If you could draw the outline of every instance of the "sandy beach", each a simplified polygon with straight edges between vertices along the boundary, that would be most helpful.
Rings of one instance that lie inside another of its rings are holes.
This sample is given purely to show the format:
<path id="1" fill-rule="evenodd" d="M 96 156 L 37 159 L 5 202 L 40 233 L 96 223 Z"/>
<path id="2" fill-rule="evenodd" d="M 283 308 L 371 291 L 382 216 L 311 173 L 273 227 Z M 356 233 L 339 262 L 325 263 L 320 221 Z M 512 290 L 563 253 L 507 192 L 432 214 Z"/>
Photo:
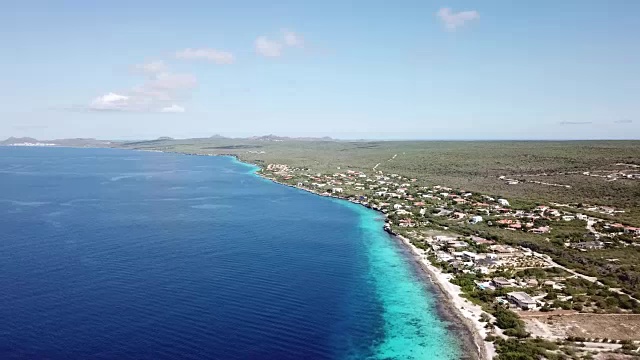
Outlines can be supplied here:
<path id="1" fill-rule="evenodd" d="M 485 328 L 486 323 L 479 320 L 482 313 L 485 313 L 481 307 L 470 302 L 466 299 L 460 296 L 462 292 L 459 286 L 453 284 L 449 281 L 452 276 L 443 272 L 438 268 L 432 265 L 426 257 L 426 251 L 417 247 L 411 243 L 409 239 L 400 235 L 394 235 L 398 238 L 411 250 L 420 266 L 442 293 L 459 318 L 466 326 L 473 337 L 473 342 L 480 360 L 490 360 L 496 355 L 493 343 L 483 340 L 487 335 L 487 331 Z"/>

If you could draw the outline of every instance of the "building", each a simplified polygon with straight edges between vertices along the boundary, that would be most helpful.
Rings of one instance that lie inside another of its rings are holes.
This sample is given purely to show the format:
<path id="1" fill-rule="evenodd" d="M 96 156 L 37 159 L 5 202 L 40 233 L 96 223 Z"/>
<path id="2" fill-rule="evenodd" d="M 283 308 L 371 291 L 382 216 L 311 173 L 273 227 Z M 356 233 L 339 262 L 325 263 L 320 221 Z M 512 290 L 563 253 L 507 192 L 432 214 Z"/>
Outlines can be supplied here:
<path id="1" fill-rule="evenodd" d="M 455 240 L 451 241 L 448 241 L 447 244 L 450 248 L 461 248 L 468 247 L 469 245 L 469 244 L 463 241 L 460 241 Z"/>
<path id="2" fill-rule="evenodd" d="M 471 238 L 471 240 L 477 244 L 486 244 L 491 245 L 489 244 L 494 244 L 494 241 L 488 240 L 484 238 L 472 235 Z"/>
<path id="3" fill-rule="evenodd" d="M 510 206 L 509 202 L 505 199 L 498 199 L 497 202 L 502 206 Z"/>
<path id="4" fill-rule="evenodd" d="M 603 249 L 605 244 L 601 241 L 586 241 L 584 242 L 574 243 L 570 245 L 574 248 L 576 248 L 581 250 L 594 249 Z"/>
<path id="5" fill-rule="evenodd" d="M 454 260 L 454 257 L 444 252 L 439 252 L 436 254 L 436 258 L 440 261 L 444 262 L 448 262 Z"/>
<path id="6" fill-rule="evenodd" d="M 504 278 L 494 278 L 492 281 L 493 285 L 497 288 L 503 288 L 513 286 L 511 282 Z"/>
<path id="7" fill-rule="evenodd" d="M 640 235 L 640 228 L 633 227 L 629 226 L 625 226 L 627 227 L 624 227 L 624 233 L 628 234 L 639 235 Z"/>
<path id="8" fill-rule="evenodd" d="M 480 216 L 474 216 L 468 221 L 472 224 L 476 224 L 483 221 L 483 218 Z"/>
<path id="9" fill-rule="evenodd" d="M 551 229 L 547 226 L 540 226 L 542 227 L 535 228 L 530 231 L 536 234 L 541 234 L 548 233 L 550 230 Z"/>
<path id="10" fill-rule="evenodd" d="M 532 298 L 527 293 L 523 292 L 511 292 L 507 294 L 507 299 L 515 304 L 520 308 L 524 310 L 528 310 L 536 308 L 536 301 Z"/>
<path id="11" fill-rule="evenodd" d="M 498 255 L 496 256 L 500 258 L 504 257 L 508 257 L 516 255 L 516 249 L 507 245 L 491 245 L 489 248 L 495 253 Z"/>
<path id="12" fill-rule="evenodd" d="M 475 261 L 481 257 L 476 253 L 468 251 L 463 251 L 462 254 L 462 258 L 466 260 L 467 261 Z"/>

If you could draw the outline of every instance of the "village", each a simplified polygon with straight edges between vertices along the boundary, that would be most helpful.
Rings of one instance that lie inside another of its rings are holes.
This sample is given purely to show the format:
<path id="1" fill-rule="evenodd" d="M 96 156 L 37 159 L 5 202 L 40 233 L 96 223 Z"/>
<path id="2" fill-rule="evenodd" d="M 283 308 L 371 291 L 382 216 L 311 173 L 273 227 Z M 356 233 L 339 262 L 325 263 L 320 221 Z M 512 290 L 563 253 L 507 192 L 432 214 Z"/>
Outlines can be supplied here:
<path id="1" fill-rule="evenodd" d="M 613 341 L 616 345 L 602 347 L 593 344 L 592 351 L 637 350 L 640 331 L 640 315 L 632 318 L 631 330 L 615 339 L 574 327 L 559 331 L 532 314 L 555 316 L 582 314 L 640 314 L 640 301 L 619 288 L 607 286 L 596 278 L 559 264 L 549 255 L 507 239 L 523 237 L 546 243 L 573 251 L 586 252 L 607 248 L 640 247 L 640 228 L 613 221 L 597 214 L 613 215 L 619 210 L 609 207 L 549 203 L 521 208 L 513 206 L 508 199 L 465 191 L 438 185 L 424 186 L 416 179 L 376 171 L 372 174 L 351 170 L 339 170 L 332 174 L 312 173 L 309 169 L 293 168 L 283 164 L 270 164 L 262 170 L 262 176 L 324 196 L 333 196 L 366 206 L 385 214 L 384 230 L 406 239 L 419 250 L 420 257 L 442 272 L 452 284 L 459 286 L 462 297 L 485 313 L 480 316 L 486 323 L 486 336 L 490 341 L 493 337 L 522 338 L 533 336 L 551 341 L 574 339 L 596 343 Z M 500 321 L 504 314 L 517 314 L 515 321 Z"/>

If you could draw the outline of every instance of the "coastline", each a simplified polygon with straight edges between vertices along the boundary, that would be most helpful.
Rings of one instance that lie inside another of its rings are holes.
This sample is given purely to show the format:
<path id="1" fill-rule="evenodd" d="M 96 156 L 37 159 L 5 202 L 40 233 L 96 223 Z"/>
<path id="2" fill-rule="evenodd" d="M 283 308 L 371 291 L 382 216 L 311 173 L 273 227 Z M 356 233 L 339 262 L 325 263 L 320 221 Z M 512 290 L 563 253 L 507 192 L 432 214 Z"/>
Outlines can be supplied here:
<path id="1" fill-rule="evenodd" d="M 438 307 L 439 314 L 454 324 L 461 325 L 462 329 L 456 329 L 461 335 L 462 350 L 474 359 L 485 360 L 491 360 L 496 355 L 493 343 L 484 341 L 486 335 L 485 324 L 479 321 L 480 314 L 484 313 L 480 307 L 461 297 L 460 287 L 449 282 L 449 275 L 444 273 L 434 266 L 424 257 L 425 251 L 416 247 L 409 239 L 394 233 L 386 227 L 383 230 L 399 241 L 412 255 L 414 260 L 422 270 L 426 281 L 430 282 L 444 301 Z M 377 212 L 386 217 L 384 213 L 364 205 L 357 201 L 351 201 L 340 196 L 323 194 L 310 189 L 303 188 L 295 185 L 284 183 L 264 175 L 261 171 L 263 169 L 260 165 L 241 160 L 236 154 L 226 154 L 212 155 L 188 153 L 166 152 L 186 155 L 205 156 L 222 156 L 232 158 L 234 162 L 244 166 L 251 167 L 250 173 L 263 179 L 274 183 L 310 193 L 318 196 L 332 198 L 356 204 Z"/>
<path id="2" fill-rule="evenodd" d="M 462 292 L 458 286 L 449 282 L 450 276 L 434 266 L 430 262 L 424 255 L 426 252 L 412 244 L 410 240 L 403 236 L 394 233 L 385 227 L 384 230 L 399 241 L 411 254 L 414 260 L 426 276 L 425 280 L 430 282 L 444 301 L 438 304 L 438 310 L 441 316 L 453 323 L 462 327 L 455 330 L 462 333 L 461 342 L 466 353 L 472 351 L 471 358 L 482 360 L 491 360 L 496 355 L 493 343 L 484 340 L 487 334 L 484 323 L 479 320 L 480 314 L 484 313 L 480 306 L 473 304 L 460 296 Z M 261 178 L 275 183 L 307 192 L 318 196 L 332 198 L 356 204 L 362 206 L 386 216 L 386 214 L 355 201 L 351 201 L 342 197 L 334 195 L 325 195 L 318 192 L 282 182 L 266 176 L 259 171 L 263 169 L 258 165 L 243 161 L 235 155 L 221 155 L 232 157 L 236 162 L 253 168 L 252 173 Z"/>
<path id="3" fill-rule="evenodd" d="M 395 234 L 388 231 L 391 234 L 410 250 L 415 261 L 427 277 L 430 282 L 435 285 L 439 293 L 444 300 L 442 304 L 442 316 L 451 318 L 454 322 L 462 325 L 464 333 L 472 338 L 463 340 L 466 347 L 473 347 L 474 353 L 481 360 L 491 360 L 496 355 L 493 343 L 483 340 L 487 335 L 485 324 L 479 320 L 480 314 L 484 313 L 481 307 L 470 302 L 466 299 L 460 296 L 462 293 L 459 287 L 449 282 L 450 276 L 431 264 L 429 260 L 424 256 L 426 252 L 412 244 L 409 239 L 401 235 Z"/>

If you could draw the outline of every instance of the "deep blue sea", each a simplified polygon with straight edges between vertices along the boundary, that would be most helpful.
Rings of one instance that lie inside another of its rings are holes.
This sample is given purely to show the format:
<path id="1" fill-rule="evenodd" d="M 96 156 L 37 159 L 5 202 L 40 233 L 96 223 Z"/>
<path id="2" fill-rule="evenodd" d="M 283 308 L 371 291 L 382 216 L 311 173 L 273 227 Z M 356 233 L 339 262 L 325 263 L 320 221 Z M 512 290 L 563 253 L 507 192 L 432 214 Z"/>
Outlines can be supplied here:
<path id="1" fill-rule="evenodd" d="M 254 175 L 254 168 L 229 157 L 211 157 L 105 149 L 33 148 L 0 147 L 0 359 L 457 359 L 461 353 L 459 342 L 435 309 L 436 298 L 399 243 L 382 231 L 382 219 L 375 212 L 343 201 L 319 197 L 300 190 L 279 185 Z"/>

